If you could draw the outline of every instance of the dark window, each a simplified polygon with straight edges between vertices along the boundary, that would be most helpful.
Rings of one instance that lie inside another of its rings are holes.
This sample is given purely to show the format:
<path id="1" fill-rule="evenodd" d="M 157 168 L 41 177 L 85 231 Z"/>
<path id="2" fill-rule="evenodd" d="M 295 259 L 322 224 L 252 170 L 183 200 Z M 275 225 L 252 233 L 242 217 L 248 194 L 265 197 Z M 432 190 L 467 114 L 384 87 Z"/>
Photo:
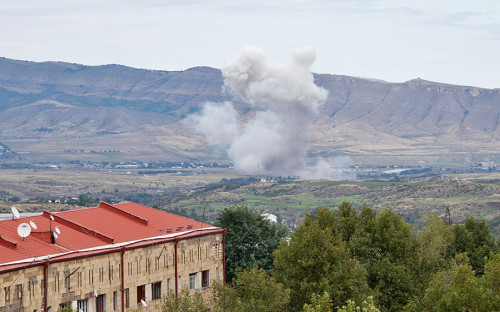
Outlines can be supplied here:
<path id="1" fill-rule="evenodd" d="M 157 283 L 152 283 L 151 287 L 152 291 L 152 300 L 161 299 L 161 282 L 155 282 Z"/>
<path id="2" fill-rule="evenodd" d="M 117 291 L 114 291 L 113 294 L 113 307 L 115 311 L 118 310 L 118 304 Z"/>
<path id="3" fill-rule="evenodd" d="M 140 285 L 142 286 L 137 286 L 137 303 L 140 304 L 142 299 L 145 299 L 145 285 Z"/>
<path id="4" fill-rule="evenodd" d="M 106 295 L 104 294 L 100 295 L 98 295 L 96 302 L 96 311 L 98 312 L 102 312 L 106 311 Z"/>
<path id="5" fill-rule="evenodd" d="M 130 304 L 129 301 L 130 303 L 129 298 L 129 290 L 128 288 L 124 290 L 125 300 L 125 307 L 128 308 L 129 308 Z"/>
<path id="6" fill-rule="evenodd" d="M 202 271 L 202 288 L 205 288 L 210 286 L 210 277 L 209 270 L 204 270 L 206 271 Z"/>

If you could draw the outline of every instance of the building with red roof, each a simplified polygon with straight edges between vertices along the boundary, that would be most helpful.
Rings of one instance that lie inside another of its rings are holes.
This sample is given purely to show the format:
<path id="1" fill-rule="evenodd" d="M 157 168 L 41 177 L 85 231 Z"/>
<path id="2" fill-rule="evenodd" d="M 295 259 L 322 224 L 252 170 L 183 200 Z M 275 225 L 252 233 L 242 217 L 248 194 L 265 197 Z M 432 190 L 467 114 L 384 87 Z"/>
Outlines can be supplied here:
<path id="1" fill-rule="evenodd" d="M 224 254 L 225 230 L 211 225 L 131 202 L 111 204 L 102 201 L 98 207 L 84 208 L 61 212 L 44 211 L 41 216 L 20 218 L 0 221 L 0 311 L 56 311 L 67 304 L 83 312 L 145 310 L 160 311 L 161 298 L 168 293 L 178 294 L 183 287 L 209 295 L 213 281 L 225 281 Z"/>

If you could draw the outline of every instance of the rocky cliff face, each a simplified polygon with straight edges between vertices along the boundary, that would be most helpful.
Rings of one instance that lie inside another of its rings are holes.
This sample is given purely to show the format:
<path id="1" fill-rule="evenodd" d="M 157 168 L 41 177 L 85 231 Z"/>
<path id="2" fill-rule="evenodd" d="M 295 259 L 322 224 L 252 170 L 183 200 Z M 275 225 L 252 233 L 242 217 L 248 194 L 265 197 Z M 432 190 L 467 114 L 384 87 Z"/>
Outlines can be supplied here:
<path id="1" fill-rule="evenodd" d="M 70 148 L 89 145 L 89 140 L 96 146 L 119 148 L 124 141 L 135 144 L 130 150 L 149 151 L 149 156 L 157 153 L 159 158 L 176 155 L 176 157 L 202 155 L 209 157 L 211 152 L 203 140 L 181 121 L 185 116 L 200 109 L 204 102 L 220 102 L 232 100 L 232 96 L 222 90 L 223 81 L 219 70 L 206 67 L 193 68 L 180 72 L 141 70 L 118 65 L 92 66 L 54 62 L 36 63 L 0 58 L 0 142 L 15 144 L 21 151 L 33 149 L 33 138 L 38 142 L 36 149 L 40 151 L 45 148 L 60 149 L 54 141 L 58 138 L 73 138 Z M 499 150 L 500 89 L 488 89 L 443 84 L 417 79 L 402 83 L 394 83 L 343 76 L 322 74 L 315 75 L 316 83 L 329 91 L 329 95 L 312 130 L 312 144 L 317 147 L 316 155 L 338 151 L 353 153 L 389 152 L 396 150 L 428 151 L 434 148 L 482 149 L 486 152 Z M 236 107 L 242 115 L 254 113 L 251 107 L 237 100 Z"/>

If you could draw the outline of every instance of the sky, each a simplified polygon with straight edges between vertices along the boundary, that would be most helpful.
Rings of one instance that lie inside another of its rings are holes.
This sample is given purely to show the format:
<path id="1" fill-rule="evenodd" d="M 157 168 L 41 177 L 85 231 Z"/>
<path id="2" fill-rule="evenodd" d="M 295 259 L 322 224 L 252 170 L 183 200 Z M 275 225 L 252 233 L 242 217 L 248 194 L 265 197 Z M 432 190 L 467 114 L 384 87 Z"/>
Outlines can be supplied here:
<path id="1" fill-rule="evenodd" d="M 115 0 L 43 0 L 0 0 L 0 56 L 19 60 L 40 61 L 62 61 L 87 65 L 120 64 L 133 67 L 166 71 L 183 70 L 197 66 L 207 66 L 220 68 L 244 46 L 251 45 L 263 49 L 270 61 L 290 62 L 292 49 L 309 45 L 316 51 L 317 57 L 312 69 L 314 73 L 325 73 L 379 79 L 391 82 L 403 82 L 416 78 L 446 83 L 500 89 L 500 0 L 273 0 L 261 1 L 239 0 Z"/>

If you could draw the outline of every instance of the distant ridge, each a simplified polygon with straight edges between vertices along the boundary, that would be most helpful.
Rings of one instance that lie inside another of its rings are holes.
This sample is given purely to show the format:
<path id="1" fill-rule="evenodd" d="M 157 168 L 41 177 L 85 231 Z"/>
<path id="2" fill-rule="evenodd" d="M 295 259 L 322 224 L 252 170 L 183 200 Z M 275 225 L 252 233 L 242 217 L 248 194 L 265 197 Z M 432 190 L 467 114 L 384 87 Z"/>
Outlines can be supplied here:
<path id="1" fill-rule="evenodd" d="M 214 155 L 214 150 L 181 121 L 186 115 L 198 111 L 204 102 L 220 102 L 232 100 L 232 96 L 222 91 L 223 81 L 220 70 L 208 67 L 197 67 L 182 71 L 162 71 L 137 69 L 120 65 L 89 66 L 59 62 L 31 62 L 0 58 L 0 141 L 8 146 L 15 145 L 14 151 L 38 151 L 41 155 L 45 153 L 62 153 L 67 150 L 108 147 L 135 156 L 166 158 L 201 157 L 223 157 L 221 153 Z M 313 156 L 328 156 L 340 152 L 350 154 L 393 153 L 397 150 L 414 153 L 428 153 L 434 149 L 442 152 L 458 150 L 463 152 L 474 151 L 488 153 L 499 152 L 500 90 L 432 82 L 421 79 L 413 79 L 403 83 L 391 83 L 379 80 L 318 73 L 315 78 L 317 84 L 329 90 L 329 95 L 312 130 Z M 242 115 L 255 113 L 251 106 L 236 100 L 236 107 Z M 57 142 L 58 138 L 67 138 L 66 145 Z"/>

